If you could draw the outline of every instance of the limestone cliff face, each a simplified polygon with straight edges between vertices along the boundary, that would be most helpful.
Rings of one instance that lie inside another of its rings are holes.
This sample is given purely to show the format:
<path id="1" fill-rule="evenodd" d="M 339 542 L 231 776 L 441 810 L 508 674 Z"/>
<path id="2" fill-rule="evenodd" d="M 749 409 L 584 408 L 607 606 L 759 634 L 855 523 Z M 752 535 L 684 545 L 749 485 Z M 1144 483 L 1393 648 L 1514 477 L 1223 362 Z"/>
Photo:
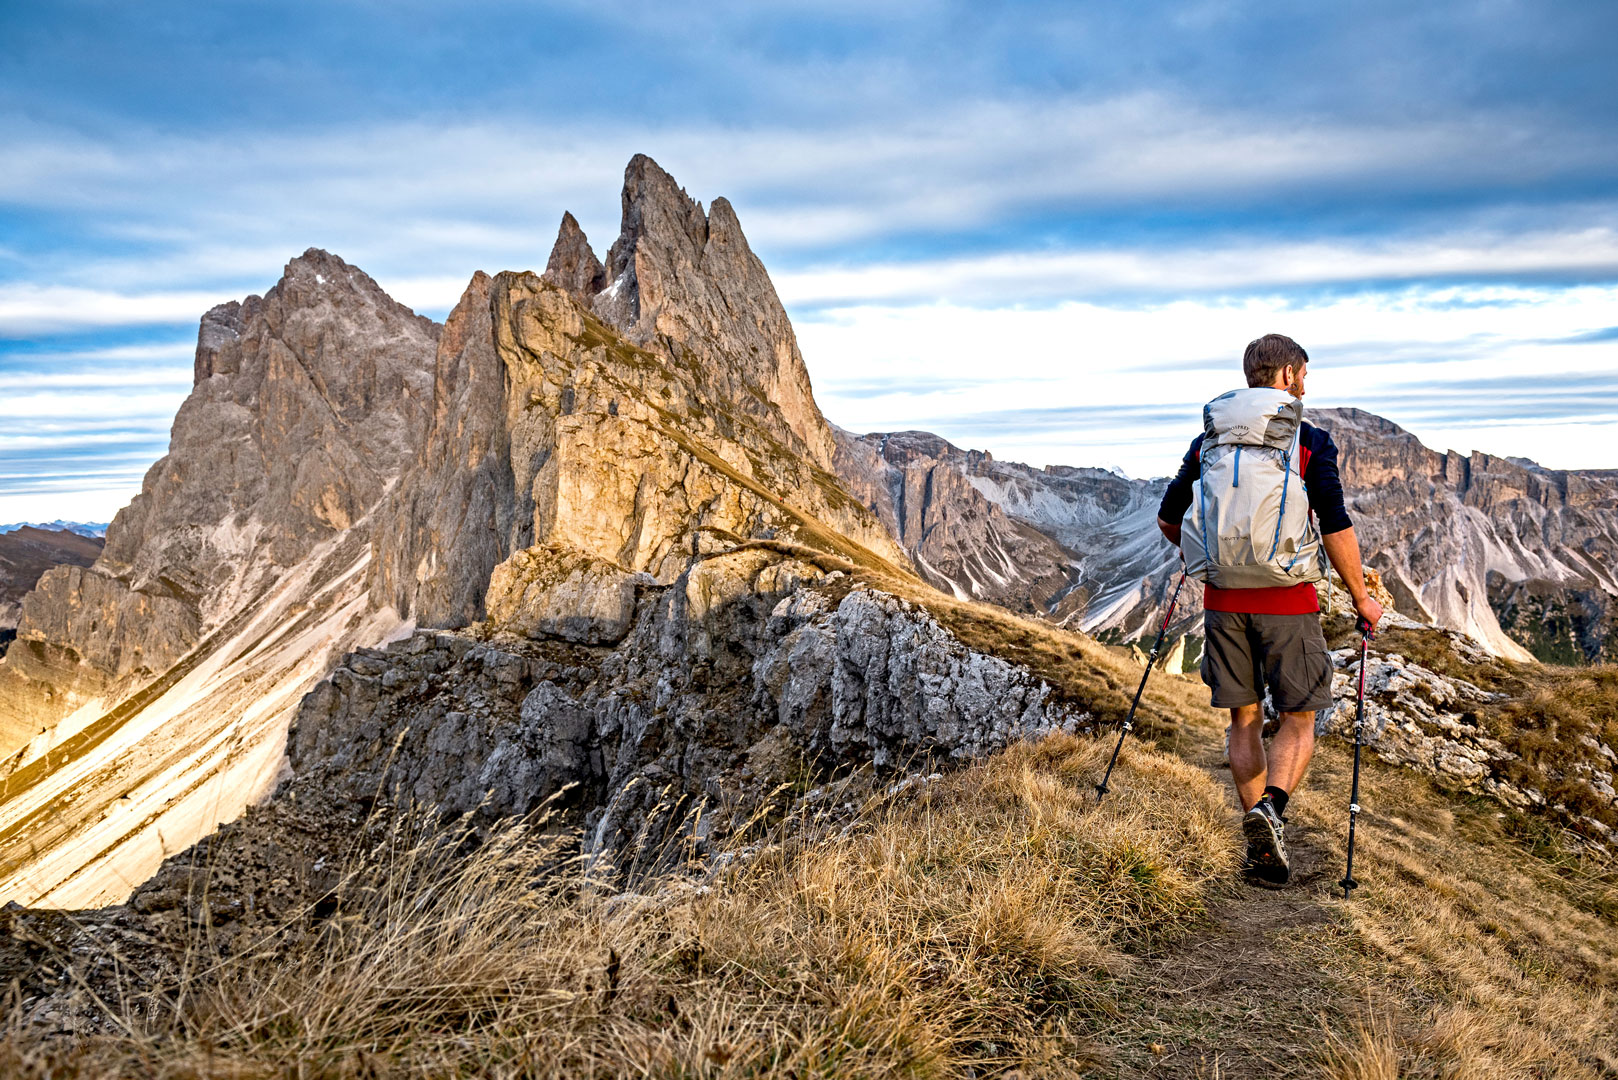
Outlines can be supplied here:
<path id="1" fill-rule="evenodd" d="M 168 454 L 149 469 L 141 493 L 110 523 L 105 549 L 93 565 L 49 570 L 23 602 L 17 638 L 0 664 L 0 722 L 6 758 L 0 765 L 0 899 L 34 903 L 81 903 L 120 894 L 170 854 L 264 793 L 280 766 L 286 728 L 298 699 L 349 648 L 386 640 L 401 629 L 397 615 L 371 606 L 365 585 L 374 512 L 426 437 L 438 326 L 394 302 L 363 272 L 324 252 L 312 250 L 288 264 L 280 282 L 263 295 L 215 307 L 201 319 L 192 392 L 176 415 Z"/>
<path id="2" fill-rule="evenodd" d="M 700 559 L 667 586 L 645 581 L 627 605 L 617 642 L 577 645 L 560 633 L 421 631 L 387 649 L 357 652 L 303 701 L 288 747 L 295 789 L 350 801 L 383 795 L 452 814 L 522 815 L 555 798 L 583 822 L 586 850 L 633 872 L 653 865 L 680 827 L 697 821 L 697 843 L 736 807 L 750 807 L 803 767 L 867 762 L 892 769 L 981 755 L 1013 741 L 1055 730 L 1086 731 L 1094 721 L 1021 666 L 968 649 L 922 608 L 879 590 L 848 586 L 843 574 L 766 551 L 746 549 Z"/>
<path id="3" fill-rule="evenodd" d="M 903 566 L 906 560 L 873 514 L 848 495 L 830 471 L 832 431 L 814 406 L 790 325 L 727 204 L 720 200 L 707 216 L 654 163 L 637 157 L 625 177 L 623 230 L 607 259 L 608 284 L 572 215 L 566 216 L 545 274 L 476 275 L 446 325 L 436 362 L 433 419 L 424 448 L 393 496 L 377 538 L 373 595 L 426 627 L 458 627 L 491 615 L 562 625 L 587 594 L 622 595 L 638 573 L 667 585 L 702 552 L 745 538 L 790 539 L 819 531 Z"/>
<path id="4" fill-rule="evenodd" d="M 91 568 L 63 567 L 45 574 L 22 604 L 17 639 L 0 670 L 0 754 L 94 698 L 114 701 L 157 677 L 323 542 L 351 528 L 375 505 L 423 437 L 429 403 L 427 370 L 437 338 L 436 326 L 393 301 L 365 274 L 326 252 L 311 250 L 288 264 L 283 279 L 262 297 L 222 305 L 205 314 L 199 331 L 193 391 L 175 417 L 168 454 L 149 469 L 140 494 L 109 525 L 105 549 Z"/>
<path id="5" fill-rule="evenodd" d="M 877 433 L 861 436 L 839 431 L 838 473 L 850 488 L 881 517 L 931 584 L 963 598 L 982 600 L 1085 630 L 1105 627 L 1120 607 L 1130 606 L 1144 579 L 1158 569 L 1165 546 L 1146 530 L 1153 519 L 1161 486 L 1129 480 L 1102 469 L 1051 467 L 1041 470 L 995 459 L 983 451 L 964 451 L 928 432 Z"/>
<path id="6" fill-rule="evenodd" d="M 961 450 L 939 437 L 921 431 L 858 436 L 839 431 L 837 471 L 852 492 L 877 514 L 931 585 L 960 597 L 996 603 L 1014 610 L 1060 620 L 1072 612 L 1079 578 L 1079 557 L 1054 537 L 1009 515 L 1004 508 L 977 488 L 1003 471 L 987 452 Z"/>

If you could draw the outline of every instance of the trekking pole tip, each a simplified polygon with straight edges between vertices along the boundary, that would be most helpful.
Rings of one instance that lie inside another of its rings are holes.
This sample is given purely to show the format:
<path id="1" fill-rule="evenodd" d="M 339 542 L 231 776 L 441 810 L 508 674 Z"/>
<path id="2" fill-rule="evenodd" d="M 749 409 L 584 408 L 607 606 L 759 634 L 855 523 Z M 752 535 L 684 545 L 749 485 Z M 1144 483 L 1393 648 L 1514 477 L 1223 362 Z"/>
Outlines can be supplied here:
<path id="1" fill-rule="evenodd" d="M 1352 890 L 1358 887 L 1360 883 L 1356 880 L 1350 877 L 1346 877 L 1338 883 L 1344 889 L 1344 898 L 1349 899 Z"/>

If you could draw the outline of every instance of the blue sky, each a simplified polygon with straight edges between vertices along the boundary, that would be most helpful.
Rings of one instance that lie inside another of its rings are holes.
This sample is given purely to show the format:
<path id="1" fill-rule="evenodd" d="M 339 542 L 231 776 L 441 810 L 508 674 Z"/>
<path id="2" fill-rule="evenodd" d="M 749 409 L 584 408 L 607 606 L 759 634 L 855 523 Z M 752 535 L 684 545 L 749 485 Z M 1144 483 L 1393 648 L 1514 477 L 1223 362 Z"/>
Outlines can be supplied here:
<path id="1" fill-rule="evenodd" d="M 1244 342 L 1269 330 L 1291 333 L 1311 349 L 1310 406 L 1359 404 L 1405 425 L 1435 447 L 1529 456 L 1556 467 L 1618 467 L 1618 64 L 1618 4 L 1598 3 L 631 4 L 327 3 L 0 5 L 0 141 L 0 519 L 106 519 L 135 492 L 189 386 L 196 320 L 212 304 L 269 288 L 292 255 L 319 245 L 364 268 L 403 302 L 441 319 L 474 270 L 541 268 L 562 211 L 571 208 L 601 251 L 615 235 L 621 169 L 633 152 L 651 153 L 701 200 L 728 195 L 793 315 L 821 404 L 832 420 L 857 431 L 918 427 L 1031 464 L 1107 464 L 1141 476 L 1170 472 L 1196 424 L 1196 405 L 1229 387 Z"/>

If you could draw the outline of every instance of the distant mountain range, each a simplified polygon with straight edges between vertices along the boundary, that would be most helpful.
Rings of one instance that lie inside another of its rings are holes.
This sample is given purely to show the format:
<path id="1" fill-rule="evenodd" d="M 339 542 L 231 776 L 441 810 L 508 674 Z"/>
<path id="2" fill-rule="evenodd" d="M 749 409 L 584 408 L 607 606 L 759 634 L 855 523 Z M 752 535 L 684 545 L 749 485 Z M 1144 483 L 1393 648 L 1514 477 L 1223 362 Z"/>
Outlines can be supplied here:
<path id="1" fill-rule="evenodd" d="M 25 525 L 9 525 L 0 530 L 0 654 L 15 635 L 23 599 L 35 586 L 41 576 L 53 567 L 65 565 L 88 567 L 99 557 L 104 544 L 100 537 L 63 529 Z"/>
<path id="2" fill-rule="evenodd" d="M 1334 435 L 1345 489 L 1367 564 L 1380 572 L 1402 614 L 1465 633 L 1499 656 L 1573 664 L 1618 660 L 1618 470 L 1551 471 L 1525 459 L 1436 452 L 1387 419 L 1354 409 L 1306 410 L 1306 418 Z M 934 434 L 914 432 L 839 435 L 839 472 L 861 499 L 880 515 L 929 582 L 960 597 L 987 601 L 1115 640 L 1131 640 L 1156 625 L 1180 565 L 1177 551 L 1162 539 L 1154 522 L 1167 479 L 1134 480 L 1097 468 L 1031 467 L 956 447 Z M 1182 595 L 1175 632 L 1197 636 L 1201 593 L 1193 587 Z M 1197 433 L 1195 414 L 1187 416 L 1186 443 Z"/>
<path id="3" fill-rule="evenodd" d="M 88 523 L 58 520 L 46 523 L 26 522 L 0 524 L 0 534 L 7 534 L 23 528 L 32 528 L 44 531 L 67 531 L 86 537 L 105 538 L 107 523 Z"/>

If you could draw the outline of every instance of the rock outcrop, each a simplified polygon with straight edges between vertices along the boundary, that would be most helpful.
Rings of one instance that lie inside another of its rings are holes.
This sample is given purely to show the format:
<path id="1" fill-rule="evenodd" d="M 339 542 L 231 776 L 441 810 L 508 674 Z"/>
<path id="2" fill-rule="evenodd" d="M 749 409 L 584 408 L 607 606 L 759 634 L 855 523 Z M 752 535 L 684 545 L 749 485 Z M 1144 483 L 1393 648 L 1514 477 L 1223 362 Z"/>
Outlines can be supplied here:
<path id="1" fill-rule="evenodd" d="M 1536 792 L 1531 795 L 1500 778 L 1497 767 L 1513 756 L 1499 740 L 1490 737 L 1478 720 L 1478 707 L 1505 699 L 1504 695 L 1491 693 L 1460 677 L 1447 677 L 1395 653 L 1374 653 L 1369 656 L 1366 677 L 1366 711 L 1363 737 L 1383 760 L 1408 767 L 1459 789 L 1486 793 L 1521 809 L 1545 800 Z M 1317 715 L 1316 735 L 1334 734 L 1352 741 L 1360 660 L 1357 647 L 1332 652 L 1334 706 Z"/>
<path id="2" fill-rule="evenodd" d="M 65 529 L 48 529 L 26 525 L 0 534 L 0 635 L 8 642 L 18 624 L 23 596 L 32 590 L 42 575 L 52 567 L 70 565 L 83 567 L 93 564 L 103 548 L 103 540 Z"/>
<path id="3" fill-rule="evenodd" d="M 773 552 L 746 550 L 700 560 L 669 585 L 637 581 L 630 626 L 614 646 L 579 645 L 558 634 L 532 638 L 505 630 L 421 631 L 387 649 L 356 652 L 303 702 L 289 745 L 291 772 L 304 784 L 357 802 L 382 791 L 390 800 L 451 814 L 522 815 L 553 799 L 583 815 L 587 850 L 636 869 L 663 850 L 671 828 L 705 804 L 713 813 L 755 801 L 802 770 L 868 762 L 891 768 L 936 759 L 975 757 L 1029 734 L 1088 726 L 1089 714 L 1053 699 L 1051 688 L 1018 666 L 969 650 L 922 608 L 866 586 L 849 589 L 844 576 Z"/>
<path id="4" fill-rule="evenodd" d="M 104 552 L 89 569 L 63 568 L 45 575 L 22 605 L 17 647 L 0 670 L 0 729 L 10 737 L 0 753 L 14 752 L 18 741 L 96 698 L 110 705 L 164 673 L 205 637 L 264 593 L 279 575 L 368 514 L 420 442 L 429 403 L 425 368 L 438 328 L 389 299 L 369 276 L 324 252 L 312 250 L 288 264 L 284 278 L 264 296 L 216 306 L 202 318 L 195 361 L 195 386 L 175 417 L 169 453 L 148 471 L 141 493 L 109 525 Z"/>
<path id="5" fill-rule="evenodd" d="M 1366 660 L 1364 742 L 1381 759 L 1433 778 L 1448 789 L 1486 795 L 1517 811 L 1535 811 L 1573 829 L 1584 841 L 1610 850 L 1618 846 L 1618 746 L 1597 719 L 1589 731 L 1551 739 L 1557 751 L 1536 754 L 1532 765 L 1523 765 L 1523 755 L 1513 749 L 1523 735 L 1508 720 L 1490 715 L 1508 701 L 1510 695 L 1482 688 L 1462 675 L 1444 675 L 1393 651 L 1372 652 Z M 1358 647 L 1333 651 L 1335 707 L 1318 714 L 1315 731 L 1353 741 L 1360 658 Z M 1449 644 L 1481 665 L 1490 659 L 1470 638 L 1450 631 Z"/>

